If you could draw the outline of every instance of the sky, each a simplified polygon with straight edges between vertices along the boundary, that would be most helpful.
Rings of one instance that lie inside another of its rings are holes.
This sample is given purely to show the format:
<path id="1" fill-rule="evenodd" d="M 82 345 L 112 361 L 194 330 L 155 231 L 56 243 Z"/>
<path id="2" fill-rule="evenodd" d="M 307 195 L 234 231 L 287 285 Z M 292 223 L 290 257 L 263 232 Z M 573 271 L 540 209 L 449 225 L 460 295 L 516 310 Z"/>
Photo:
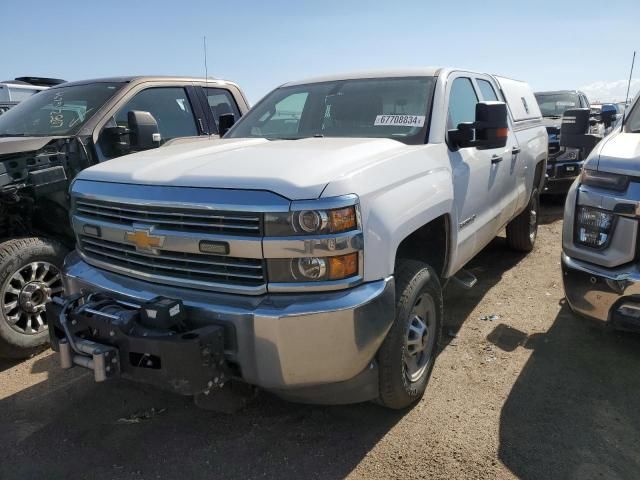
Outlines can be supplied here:
<path id="1" fill-rule="evenodd" d="M 428 0 L 377 1 L 343 0 L 198 1 L 132 0 L 126 2 L 5 0 L 1 9 L 3 20 L 0 32 L 0 80 L 29 75 L 76 80 L 108 76 L 142 74 L 204 76 L 203 36 L 207 38 L 209 76 L 236 81 L 252 103 L 283 82 L 324 74 L 383 68 L 427 66 L 450 66 L 504 75 L 529 82 L 535 90 L 582 89 L 593 100 L 622 100 L 625 95 L 633 50 L 639 50 L 631 93 L 640 90 L 640 37 L 638 31 L 640 0 L 470 1 L 435 2 Z"/>

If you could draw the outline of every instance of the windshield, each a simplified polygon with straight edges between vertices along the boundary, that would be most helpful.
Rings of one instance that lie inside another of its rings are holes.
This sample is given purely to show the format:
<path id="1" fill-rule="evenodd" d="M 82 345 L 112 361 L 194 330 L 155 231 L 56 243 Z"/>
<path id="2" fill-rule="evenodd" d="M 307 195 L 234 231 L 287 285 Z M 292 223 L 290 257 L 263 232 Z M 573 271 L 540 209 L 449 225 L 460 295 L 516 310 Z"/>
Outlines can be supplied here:
<path id="1" fill-rule="evenodd" d="M 398 78 L 355 79 L 288 86 L 279 88 L 270 93 L 235 125 L 224 138 L 266 138 L 272 140 L 293 140 L 310 137 L 389 138 L 412 144 L 425 143 L 426 132 L 435 77 L 404 77 Z"/>
<path id="2" fill-rule="evenodd" d="M 0 137 L 13 136 L 64 136 L 73 134 L 124 84 L 120 83 L 93 83 L 95 84 L 80 85 L 56 88 L 43 91 L 29 98 L 11 109 L 0 117 Z"/>
<path id="3" fill-rule="evenodd" d="M 561 117 L 565 110 L 575 108 L 579 108 L 580 104 L 578 95 L 573 93 L 552 93 L 554 94 L 537 93 L 535 95 L 542 113 L 543 117 Z"/>

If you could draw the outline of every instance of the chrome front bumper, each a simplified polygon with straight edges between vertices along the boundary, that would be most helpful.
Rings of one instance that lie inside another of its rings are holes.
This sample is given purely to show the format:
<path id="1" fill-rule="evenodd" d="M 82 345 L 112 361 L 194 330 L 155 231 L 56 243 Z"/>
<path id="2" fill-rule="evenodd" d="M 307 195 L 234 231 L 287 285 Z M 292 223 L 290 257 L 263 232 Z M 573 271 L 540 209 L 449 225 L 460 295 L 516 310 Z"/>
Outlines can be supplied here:
<path id="1" fill-rule="evenodd" d="M 90 266 L 74 252 L 67 257 L 63 273 L 67 294 L 102 291 L 107 292 L 121 300 L 136 304 L 159 295 L 183 300 L 191 326 L 224 325 L 226 339 L 225 356 L 228 361 L 238 366 L 242 380 L 265 389 L 296 395 L 296 390 L 314 392 L 317 386 L 344 384 L 370 370 L 372 362 L 394 319 L 395 311 L 395 291 L 393 278 L 367 283 L 344 291 L 250 296 L 208 292 L 149 283 Z"/>
<path id="2" fill-rule="evenodd" d="M 590 318 L 624 328 L 640 328 L 640 271 L 636 265 L 609 269 L 575 259 L 562 252 L 562 266 L 564 287 L 566 298 L 573 311 Z"/>

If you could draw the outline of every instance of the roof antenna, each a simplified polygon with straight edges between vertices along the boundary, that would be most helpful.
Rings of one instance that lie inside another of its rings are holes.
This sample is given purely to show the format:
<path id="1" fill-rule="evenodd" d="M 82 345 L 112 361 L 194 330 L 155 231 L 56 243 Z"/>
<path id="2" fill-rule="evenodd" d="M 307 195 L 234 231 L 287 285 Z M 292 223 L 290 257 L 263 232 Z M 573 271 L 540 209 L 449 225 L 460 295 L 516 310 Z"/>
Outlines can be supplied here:
<path id="1" fill-rule="evenodd" d="M 624 124 L 629 102 L 629 96 L 632 77 L 634 67 L 636 52 L 635 50 L 633 53 L 631 68 L 628 82 L 628 86 L 625 101 L 625 106 L 621 123 L 621 132 L 624 125 Z"/>
<path id="2" fill-rule="evenodd" d="M 204 56 L 205 78 L 205 86 L 208 87 L 208 83 L 209 79 L 208 75 L 207 54 L 207 41 L 206 36 L 207 35 L 203 36 L 203 46 Z M 208 128 L 208 133 L 210 139 L 211 137 L 211 128 Z M 208 96 L 207 98 L 207 104 L 208 102 Z"/>

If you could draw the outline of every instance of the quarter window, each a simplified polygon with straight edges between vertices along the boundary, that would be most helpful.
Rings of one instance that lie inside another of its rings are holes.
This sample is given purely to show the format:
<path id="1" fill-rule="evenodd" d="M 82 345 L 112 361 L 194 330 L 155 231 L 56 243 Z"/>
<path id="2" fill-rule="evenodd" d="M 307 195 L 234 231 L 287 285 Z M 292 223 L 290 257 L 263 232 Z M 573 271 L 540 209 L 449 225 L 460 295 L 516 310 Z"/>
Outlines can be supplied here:
<path id="1" fill-rule="evenodd" d="M 489 81 L 478 79 L 477 83 L 481 93 L 484 101 L 498 101 L 497 95 L 493 87 Z"/>
<path id="2" fill-rule="evenodd" d="M 455 129 L 459 123 L 475 121 L 475 111 L 478 98 L 470 79 L 466 77 L 459 77 L 454 80 L 450 91 L 448 119 L 448 129 Z"/>

